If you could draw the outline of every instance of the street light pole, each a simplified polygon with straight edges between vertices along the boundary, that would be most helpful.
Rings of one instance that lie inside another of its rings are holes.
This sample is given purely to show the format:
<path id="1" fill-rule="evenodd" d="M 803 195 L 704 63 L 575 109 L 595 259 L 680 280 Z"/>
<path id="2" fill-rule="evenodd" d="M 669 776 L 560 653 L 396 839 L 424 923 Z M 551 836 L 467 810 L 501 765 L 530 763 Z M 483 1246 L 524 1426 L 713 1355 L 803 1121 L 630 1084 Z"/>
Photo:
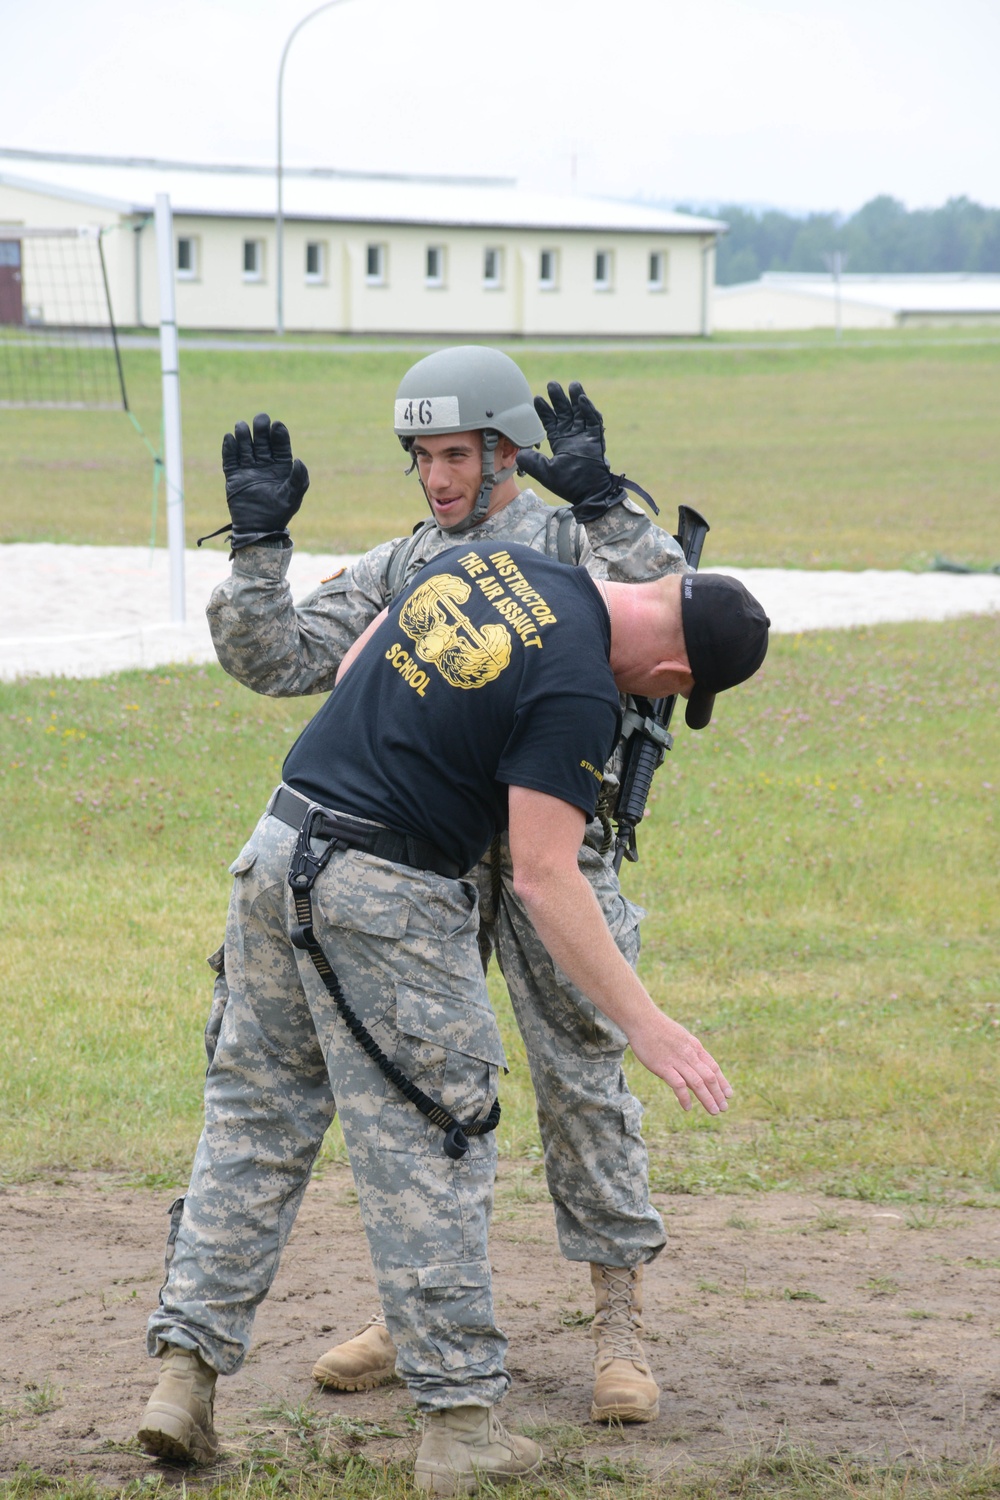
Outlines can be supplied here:
<path id="1" fill-rule="evenodd" d="M 276 232 L 276 334 L 284 335 L 284 297 L 283 276 L 284 246 L 283 183 L 283 78 L 286 59 L 291 43 L 300 30 L 311 20 L 320 13 L 346 1 L 344 0 L 325 0 L 324 4 L 318 6 L 299 21 L 288 36 L 282 52 L 279 67 L 277 99 L 277 169 L 276 173 L 277 193 Z"/>

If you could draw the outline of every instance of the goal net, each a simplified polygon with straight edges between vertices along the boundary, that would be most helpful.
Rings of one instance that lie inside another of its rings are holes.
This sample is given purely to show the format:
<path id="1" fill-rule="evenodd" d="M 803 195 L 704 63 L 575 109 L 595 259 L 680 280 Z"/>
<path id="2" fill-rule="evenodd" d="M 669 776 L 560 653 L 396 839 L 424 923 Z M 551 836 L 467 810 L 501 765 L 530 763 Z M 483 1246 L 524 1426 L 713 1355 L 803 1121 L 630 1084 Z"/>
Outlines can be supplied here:
<path id="1" fill-rule="evenodd" d="M 0 225 L 0 408 L 98 409 L 128 411 L 128 403 L 111 305 L 100 231 L 96 228 L 41 228 Z"/>

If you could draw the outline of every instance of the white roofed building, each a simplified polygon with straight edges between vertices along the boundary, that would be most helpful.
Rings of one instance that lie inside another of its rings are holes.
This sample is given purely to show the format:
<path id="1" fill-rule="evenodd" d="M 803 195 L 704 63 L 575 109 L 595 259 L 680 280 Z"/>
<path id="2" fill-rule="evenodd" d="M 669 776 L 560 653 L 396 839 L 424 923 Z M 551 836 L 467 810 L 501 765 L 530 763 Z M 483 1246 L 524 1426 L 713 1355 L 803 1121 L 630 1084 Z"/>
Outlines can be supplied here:
<path id="1" fill-rule="evenodd" d="M 838 284 L 829 273 L 768 273 L 756 281 L 715 288 L 714 325 L 718 331 L 804 330 L 838 327 L 838 301 L 840 326 L 853 329 L 1000 323 L 1000 275 L 952 273 L 928 274 L 841 274 Z"/>
<path id="2" fill-rule="evenodd" d="M 726 227 L 716 220 L 601 199 L 522 192 L 511 180 L 404 176 L 286 168 L 284 174 L 284 318 L 286 331 L 446 336 L 697 336 L 711 333 L 716 237 Z M 276 190 L 274 170 L 0 150 L 0 241 L 16 240 L 17 227 L 100 225 L 115 318 L 119 326 L 154 326 L 158 317 L 156 258 L 152 215 L 156 193 L 169 194 L 174 218 L 177 318 L 182 329 L 271 331 L 276 320 Z M 45 308 L 35 306 L 29 321 L 45 324 Z"/>

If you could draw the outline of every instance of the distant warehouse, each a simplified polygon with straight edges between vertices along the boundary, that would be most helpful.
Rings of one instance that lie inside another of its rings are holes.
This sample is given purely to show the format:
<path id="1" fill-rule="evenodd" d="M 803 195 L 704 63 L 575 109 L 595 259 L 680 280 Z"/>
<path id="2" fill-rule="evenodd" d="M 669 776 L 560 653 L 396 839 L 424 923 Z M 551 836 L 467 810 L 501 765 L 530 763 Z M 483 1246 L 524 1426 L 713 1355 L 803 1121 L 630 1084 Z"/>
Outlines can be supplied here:
<path id="1" fill-rule="evenodd" d="M 1000 275 L 952 274 L 842 274 L 837 282 L 830 274 L 766 273 L 757 281 L 715 288 L 714 325 L 720 331 L 804 330 L 837 327 L 838 307 L 841 327 L 856 329 L 1000 323 Z"/>
<path id="2" fill-rule="evenodd" d="M 510 180 L 406 177 L 319 169 L 286 169 L 284 176 L 284 316 L 288 332 L 457 336 L 705 336 L 711 332 L 716 238 L 726 227 L 716 220 L 608 200 L 522 192 Z M 115 318 L 121 326 L 152 326 L 158 318 L 153 212 L 156 193 L 168 193 L 174 216 L 178 323 L 188 329 L 265 331 L 276 326 L 275 175 L 270 169 L 0 150 L 0 240 L 12 265 L 18 256 L 17 227 L 100 225 Z M 23 321 L 44 326 L 47 310 L 25 290 Z"/>

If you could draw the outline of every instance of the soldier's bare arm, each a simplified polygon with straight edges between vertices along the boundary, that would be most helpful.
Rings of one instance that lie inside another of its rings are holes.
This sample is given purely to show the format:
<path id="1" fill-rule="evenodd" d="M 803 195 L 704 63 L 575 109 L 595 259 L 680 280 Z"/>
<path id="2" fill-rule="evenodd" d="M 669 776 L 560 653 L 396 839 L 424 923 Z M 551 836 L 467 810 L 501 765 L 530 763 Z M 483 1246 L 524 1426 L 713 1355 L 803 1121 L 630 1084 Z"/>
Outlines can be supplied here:
<path id="1" fill-rule="evenodd" d="M 696 1037 L 660 1011 L 617 948 L 593 892 L 576 862 L 585 824 L 584 812 L 544 793 L 513 785 L 509 790 L 509 833 L 515 891 L 527 910 L 538 933 L 556 964 L 597 1008 L 624 1031 L 639 1062 L 670 1085 L 683 1108 L 690 1109 L 693 1094 L 711 1115 L 726 1109 L 732 1090 L 718 1065 Z"/>
<path id="2" fill-rule="evenodd" d="M 341 680 L 354 661 L 364 648 L 370 638 L 380 626 L 388 613 L 388 609 L 383 609 L 377 617 L 368 625 L 363 633 L 352 645 L 342 659 L 336 678 L 337 682 Z"/>

